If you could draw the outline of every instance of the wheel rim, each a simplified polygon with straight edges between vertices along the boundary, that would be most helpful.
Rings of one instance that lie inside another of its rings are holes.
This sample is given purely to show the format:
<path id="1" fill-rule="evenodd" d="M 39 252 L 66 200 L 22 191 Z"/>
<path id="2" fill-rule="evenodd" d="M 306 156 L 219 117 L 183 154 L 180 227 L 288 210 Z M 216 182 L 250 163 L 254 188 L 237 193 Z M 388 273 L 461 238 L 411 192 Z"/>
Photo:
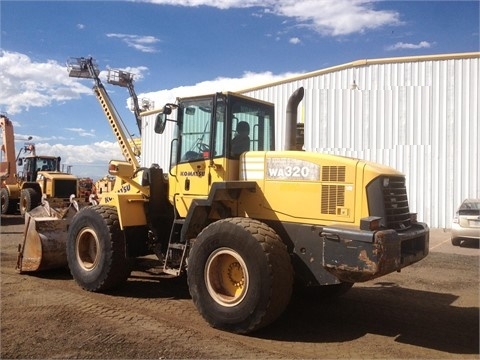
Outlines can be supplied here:
<path id="1" fill-rule="evenodd" d="M 249 276 L 247 267 L 241 256 L 236 252 L 228 248 L 221 248 L 214 251 L 207 260 L 204 276 L 207 289 L 211 297 L 220 305 L 230 307 L 237 305 L 243 300 L 247 292 L 249 284 Z"/>
<path id="2" fill-rule="evenodd" d="M 24 198 L 21 202 L 21 204 L 20 209 L 22 213 L 26 213 L 27 211 L 26 212 L 27 208 L 27 202 Z"/>
<path id="3" fill-rule="evenodd" d="M 77 261 L 81 268 L 87 271 L 90 271 L 95 268 L 99 261 L 99 241 L 96 233 L 89 228 L 85 228 L 77 235 L 76 242 L 76 255 Z"/>

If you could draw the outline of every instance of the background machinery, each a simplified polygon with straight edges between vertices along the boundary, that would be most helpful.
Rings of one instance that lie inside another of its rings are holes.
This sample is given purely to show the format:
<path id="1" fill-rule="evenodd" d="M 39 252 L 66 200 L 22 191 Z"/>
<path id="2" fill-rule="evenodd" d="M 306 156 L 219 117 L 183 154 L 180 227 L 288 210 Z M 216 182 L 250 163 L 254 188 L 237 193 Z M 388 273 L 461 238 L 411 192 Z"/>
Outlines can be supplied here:
<path id="1" fill-rule="evenodd" d="M 141 111 L 145 111 L 149 109 L 147 105 L 142 102 L 142 110 L 140 107 L 138 99 L 134 87 L 134 75 L 126 71 L 117 69 L 109 69 L 107 76 L 107 82 L 110 84 L 125 87 L 128 89 L 132 103 L 131 107 L 134 113 L 135 118 L 139 133 L 140 135 L 142 131 L 142 126 Z"/>
<path id="2" fill-rule="evenodd" d="M 107 82 L 110 84 L 122 87 L 128 88 L 130 96 L 132 103 L 131 109 L 134 113 L 135 118 L 137 126 L 139 133 L 139 137 L 135 137 L 134 139 L 132 135 L 128 141 L 134 152 L 137 157 L 140 156 L 141 142 L 142 122 L 140 112 L 141 114 L 142 109 L 140 109 L 138 98 L 134 89 L 134 76 L 133 74 L 123 70 L 113 69 L 109 69 L 107 75 Z M 118 113 L 116 113 L 119 121 L 123 123 Z M 148 106 L 143 109 L 144 110 L 148 110 Z M 142 105 L 148 105 L 142 103 Z M 109 95 L 105 93 L 107 96 Z M 113 109 L 113 103 L 112 106 Z"/>
<path id="3" fill-rule="evenodd" d="M 95 191 L 96 191 L 93 180 L 89 177 L 83 177 L 78 179 L 79 188 L 78 195 L 79 198 L 86 202 L 90 202 L 92 194 L 94 197 L 95 195 Z"/>
<path id="4" fill-rule="evenodd" d="M 95 193 L 97 197 L 101 197 L 105 195 L 107 193 L 113 190 L 115 182 L 115 177 L 110 175 L 107 175 L 102 178 L 96 181 L 94 185 L 94 193 Z"/>
<path id="5" fill-rule="evenodd" d="M 68 265 L 75 281 L 87 291 L 105 291 L 120 285 L 129 277 L 134 257 L 154 253 L 161 260 L 163 273 L 176 277 L 186 274 L 189 290 L 197 309 L 209 324 L 217 328 L 238 333 L 247 333 L 271 324 L 288 305 L 295 283 L 302 287 L 330 286 L 335 289 L 346 290 L 356 282 L 366 281 L 403 269 L 428 255 L 429 230 L 409 209 L 404 175 L 391 168 L 362 160 L 296 150 L 297 107 L 303 97 L 303 87 L 291 96 L 287 108 L 287 135 L 283 151 L 275 151 L 274 105 L 230 92 L 178 99 L 176 103 L 165 105 L 155 124 L 156 133 L 163 133 L 167 121 L 175 122 L 177 128 L 171 146 L 171 165 L 165 173 L 156 164 L 142 169 L 126 144 L 125 135 L 115 118 L 107 116 L 126 157 L 126 161 L 110 161 L 109 174 L 121 179 L 121 185 L 100 200 L 99 205 L 88 207 L 74 215 L 67 230 L 55 236 L 65 242 Z M 81 58 L 69 74 L 95 79 L 94 90 L 102 103 L 107 98 L 91 59 Z M 232 153 L 232 143 L 241 122 L 249 124 L 248 147 L 242 154 Z M 106 114 L 110 106 L 107 101 L 104 106 Z"/>
<path id="6" fill-rule="evenodd" d="M 4 156 L 0 168 L 1 186 L 0 190 L 1 198 L 1 213 L 5 214 L 20 211 L 22 215 L 39 205 L 43 195 L 57 206 L 61 206 L 65 203 L 69 204 L 71 195 L 78 196 L 78 180 L 74 175 L 60 171 L 60 157 L 48 156 L 40 156 L 35 153 L 35 144 L 27 143 L 16 156 L 15 153 L 13 123 L 5 116 L 1 115 L 0 120 L 3 136 L 3 144 L 2 149 Z M 21 170 L 17 172 L 17 166 L 22 166 Z M 21 156 L 23 150 L 25 155 Z"/>

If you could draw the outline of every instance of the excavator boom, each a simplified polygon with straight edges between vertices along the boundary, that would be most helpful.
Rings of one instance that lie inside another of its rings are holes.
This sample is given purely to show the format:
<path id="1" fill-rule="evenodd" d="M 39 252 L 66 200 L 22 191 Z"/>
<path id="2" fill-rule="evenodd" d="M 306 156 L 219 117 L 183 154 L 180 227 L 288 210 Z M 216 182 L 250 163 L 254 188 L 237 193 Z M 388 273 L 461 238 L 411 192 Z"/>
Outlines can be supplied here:
<path id="1" fill-rule="evenodd" d="M 15 179 L 16 169 L 15 147 L 14 144 L 14 132 L 12 122 L 5 115 L 0 115 L 0 126 L 2 129 L 3 142 L 1 150 L 4 152 L 4 160 L 0 164 L 0 177 L 2 181 L 2 185 L 9 185 L 16 184 L 17 180 Z"/>

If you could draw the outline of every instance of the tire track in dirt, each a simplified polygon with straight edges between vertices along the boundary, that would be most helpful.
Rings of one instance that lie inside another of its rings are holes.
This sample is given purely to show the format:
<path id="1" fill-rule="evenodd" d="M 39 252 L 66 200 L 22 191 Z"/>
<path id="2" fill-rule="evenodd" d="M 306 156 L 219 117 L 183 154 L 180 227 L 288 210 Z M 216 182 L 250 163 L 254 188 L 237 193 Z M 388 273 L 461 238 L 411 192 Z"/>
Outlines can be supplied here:
<path id="1" fill-rule="evenodd" d="M 156 275 L 146 266 L 140 266 L 121 289 L 105 294 L 86 292 L 77 286 L 67 270 L 59 270 L 33 275 L 20 275 L 14 270 L 16 258 L 17 245 L 22 234 L 22 224 L 5 226 L 2 216 L 1 253 L 1 358 L 143 358 L 352 358 L 397 358 L 478 359 L 479 349 L 478 330 L 479 326 L 478 257 L 443 253 L 432 253 L 424 260 L 402 271 L 365 284 L 358 284 L 341 298 L 328 301 L 320 297 L 295 295 L 285 313 L 272 325 L 249 336 L 236 335 L 219 331 L 208 326 L 195 309 L 183 279 L 167 279 Z"/>
<path id="2" fill-rule="evenodd" d="M 137 355 L 144 357 L 167 357 L 223 358 L 228 357 L 239 358 L 278 358 L 289 357 L 285 353 L 263 347 L 253 346 L 247 342 L 238 341 L 235 335 L 223 332 L 210 328 L 197 313 L 189 299 L 178 300 L 174 299 L 135 298 L 129 289 L 129 283 L 120 291 L 128 293 L 129 297 L 108 294 L 90 293 L 78 288 L 73 280 L 42 278 L 35 276 L 13 274 L 3 272 L 1 281 L 7 284 L 24 283 L 21 289 L 16 288 L 15 295 L 9 294 L 19 298 L 15 307 L 10 308 L 12 314 L 17 314 L 12 321 L 26 322 L 30 319 L 40 319 L 43 324 L 56 319 L 70 319 L 69 324 L 62 321 L 61 327 L 69 330 L 62 334 L 63 341 L 77 344 L 77 350 L 70 349 L 68 355 L 62 352 L 59 356 L 76 356 L 94 355 L 101 358 L 112 356 L 111 347 L 131 349 L 142 349 Z M 43 331 L 52 332 L 56 329 L 36 325 L 23 335 L 35 346 L 47 339 L 39 335 Z M 106 352 L 98 353 L 95 349 L 101 344 L 106 347 Z M 2 317 L 3 323 L 8 322 L 9 317 Z M 145 343 L 151 344 L 147 348 L 143 347 Z M 151 286 L 160 286 L 150 281 Z M 8 350 L 4 355 L 9 356 Z M 80 325 L 86 322 L 87 326 Z"/>

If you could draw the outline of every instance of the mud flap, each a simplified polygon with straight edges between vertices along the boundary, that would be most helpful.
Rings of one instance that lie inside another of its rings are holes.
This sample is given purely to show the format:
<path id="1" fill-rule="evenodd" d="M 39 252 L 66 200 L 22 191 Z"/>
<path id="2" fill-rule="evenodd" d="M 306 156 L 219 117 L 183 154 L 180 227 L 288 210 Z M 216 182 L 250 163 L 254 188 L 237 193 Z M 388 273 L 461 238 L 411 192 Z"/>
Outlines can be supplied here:
<path id="1" fill-rule="evenodd" d="M 66 267 L 67 263 L 66 249 L 67 229 L 71 219 L 76 212 L 76 210 L 73 206 L 60 210 L 51 209 L 44 204 L 37 207 L 25 214 L 25 227 L 23 243 L 19 245 L 16 269 L 21 273 L 26 272 L 35 272 L 50 269 Z"/>

